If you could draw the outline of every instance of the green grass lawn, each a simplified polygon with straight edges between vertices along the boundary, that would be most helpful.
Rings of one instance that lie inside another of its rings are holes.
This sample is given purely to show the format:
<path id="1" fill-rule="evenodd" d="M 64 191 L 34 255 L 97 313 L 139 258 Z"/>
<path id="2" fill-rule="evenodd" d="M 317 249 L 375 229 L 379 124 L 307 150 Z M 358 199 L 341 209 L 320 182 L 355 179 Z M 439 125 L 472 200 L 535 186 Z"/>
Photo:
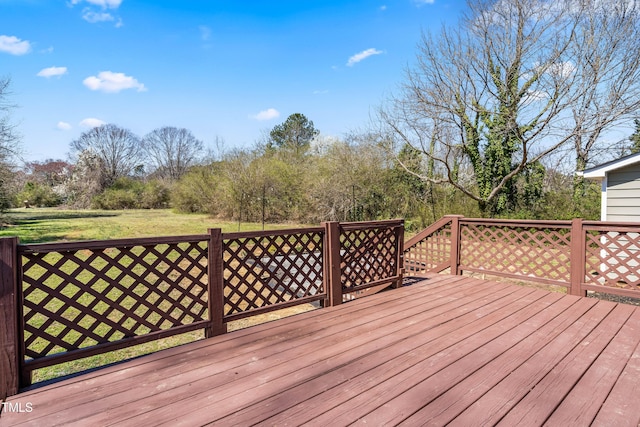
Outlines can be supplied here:
<path id="1" fill-rule="evenodd" d="M 9 210 L 6 215 L 8 222 L 0 231 L 0 237 L 18 236 L 21 243 L 36 243 L 60 241 L 93 240 L 180 235 L 206 234 L 208 228 L 220 228 L 225 232 L 238 232 L 238 222 L 216 220 L 204 214 L 181 214 L 168 210 L 128 210 L 112 211 L 90 210 L 63 210 L 55 208 L 20 208 Z M 255 223 L 241 223 L 240 231 L 262 230 L 262 224 Z M 266 224 L 265 229 L 295 228 L 299 225 L 283 224 Z"/>

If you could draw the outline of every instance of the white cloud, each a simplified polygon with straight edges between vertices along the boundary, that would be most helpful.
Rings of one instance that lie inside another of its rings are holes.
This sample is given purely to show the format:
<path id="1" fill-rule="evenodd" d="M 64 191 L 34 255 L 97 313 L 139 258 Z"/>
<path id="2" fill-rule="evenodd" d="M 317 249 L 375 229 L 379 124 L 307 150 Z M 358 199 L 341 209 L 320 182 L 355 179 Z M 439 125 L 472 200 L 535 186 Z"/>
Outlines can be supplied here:
<path id="1" fill-rule="evenodd" d="M 109 71 L 102 71 L 96 76 L 90 76 L 83 80 L 83 84 L 91 90 L 97 90 L 109 93 L 116 93 L 128 89 L 135 89 L 139 92 L 146 91 L 146 87 L 131 76 L 127 76 L 123 73 L 116 73 Z"/>
<path id="2" fill-rule="evenodd" d="M 86 118 L 79 123 L 80 126 L 88 128 L 93 128 L 101 126 L 107 123 L 105 121 L 95 118 Z"/>
<path id="3" fill-rule="evenodd" d="M 413 0 L 414 4 L 415 4 L 419 7 L 426 4 L 434 4 L 435 2 L 435 0 Z"/>
<path id="4" fill-rule="evenodd" d="M 102 7 L 104 9 L 110 8 L 111 9 L 117 9 L 123 1 L 121 0 L 71 0 L 71 5 L 75 5 L 80 3 L 85 2 L 93 5 Z"/>
<path id="5" fill-rule="evenodd" d="M 30 42 L 21 40 L 17 37 L 13 36 L 0 35 L 0 52 L 5 52 L 14 55 L 23 55 L 30 52 L 31 48 Z"/>
<path id="6" fill-rule="evenodd" d="M 53 67 L 45 68 L 38 72 L 36 76 L 44 77 L 48 78 L 56 76 L 61 76 L 67 73 L 67 68 L 65 67 L 57 67 Z"/>
<path id="7" fill-rule="evenodd" d="M 85 9 L 83 12 L 82 18 L 86 21 L 90 23 L 107 22 L 115 20 L 114 16 L 109 13 L 103 12 L 95 12 L 89 9 Z"/>
<path id="8" fill-rule="evenodd" d="M 72 129 L 72 125 L 66 122 L 61 121 L 55 126 L 60 130 L 67 131 L 71 129 Z"/>
<path id="9" fill-rule="evenodd" d="M 115 27 L 118 28 L 124 26 L 121 18 L 108 12 L 109 9 L 114 10 L 121 6 L 122 0 L 71 0 L 69 4 L 72 6 L 82 3 L 88 4 L 89 6 L 83 8 L 82 13 L 82 19 L 90 23 L 109 22 L 115 22 Z"/>
<path id="10" fill-rule="evenodd" d="M 351 67 L 352 66 L 361 61 L 371 56 L 381 54 L 384 52 L 374 48 L 370 48 L 356 54 L 350 57 L 346 65 Z"/>
<path id="11" fill-rule="evenodd" d="M 328 90 L 315 90 L 311 93 L 315 95 L 327 94 L 328 92 Z"/>
<path id="12" fill-rule="evenodd" d="M 269 108 L 269 109 L 261 111 L 258 114 L 249 116 L 251 118 L 260 121 L 272 120 L 280 116 L 280 112 L 273 108 Z"/>
<path id="13" fill-rule="evenodd" d="M 383 11 L 387 10 L 387 6 L 385 5 L 383 5 L 379 7 L 380 12 L 381 11 Z"/>
<path id="14" fill-rule="evenodd" d="M 561 62 L 562 63 L 553 64 L 550 68 L 550 74 L 563 78 L 567 78 L 571 76 L 575 72 L 576 68 L 574 64 L 571 61 Z"/>

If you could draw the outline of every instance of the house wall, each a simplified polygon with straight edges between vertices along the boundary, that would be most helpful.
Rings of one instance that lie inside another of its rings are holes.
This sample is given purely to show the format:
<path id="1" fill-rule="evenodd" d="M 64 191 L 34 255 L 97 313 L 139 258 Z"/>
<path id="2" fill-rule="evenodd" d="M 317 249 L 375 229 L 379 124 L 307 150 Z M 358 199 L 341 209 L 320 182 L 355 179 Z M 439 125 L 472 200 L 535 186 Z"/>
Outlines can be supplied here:
<path id="1" fill-rule="evenodd" d="M 635 164 L 614 171 L 610 171 L 607 176 L 606 217 L 606 221 L 640 222 L 640 164 Z"/>

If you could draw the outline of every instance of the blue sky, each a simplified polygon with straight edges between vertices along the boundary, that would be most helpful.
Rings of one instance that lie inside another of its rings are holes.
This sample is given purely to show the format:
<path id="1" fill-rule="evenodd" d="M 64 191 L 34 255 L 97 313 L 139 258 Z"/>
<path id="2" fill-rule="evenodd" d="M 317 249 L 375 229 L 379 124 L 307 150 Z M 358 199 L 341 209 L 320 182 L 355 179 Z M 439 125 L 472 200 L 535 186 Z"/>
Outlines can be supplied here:
<path id="1" fill-rule="evenodd" d="M 251 147 L 263 134 L 295 112 L 305 114 L 324 135 L 339 137 L 367 125 L 372 111 L 401 84 L 405 68 L 413 62 L 422 30 L 438 32 L 443 22 L 456 21 L 464 2 L 457 0 L 344 0 L 264 1 L 208 0 L 140 1 L 128 0 L 0 0 L 0 76 L 12 78 L 12 102 L 18 106 L 11 115 L 22 136 L 25 160 L 66 159 L 70 142 L 93 125 L 112 122 L 141 136 L 161 126 L 185 127 L 210 147 L 217 136 L 225 140 L 225 149 Z"/>

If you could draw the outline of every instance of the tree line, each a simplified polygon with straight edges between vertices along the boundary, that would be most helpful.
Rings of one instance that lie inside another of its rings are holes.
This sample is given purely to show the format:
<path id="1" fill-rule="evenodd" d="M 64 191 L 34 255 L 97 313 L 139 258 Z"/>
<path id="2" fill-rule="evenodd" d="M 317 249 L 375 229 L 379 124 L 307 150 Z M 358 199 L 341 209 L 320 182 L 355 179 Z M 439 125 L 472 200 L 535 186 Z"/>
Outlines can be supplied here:
<path id="1" fill-rule="evenodd" d="M 163 127 L 139 138 L 128 131 L 111 124 L 95 128 L 82 134 L 71 146 L 75 161 L 54 160 L 28 163 L 18 175 L 14 205 L 49 206 L 63 205 L 78 208 L 118 209 L 171 207 L 182 212 L 202 212 L 220 218 L 244 222 L 282 222 L 315 223 L 327 220 L 354 221 L 401 217 L 406 219 L 408 228 L 423 228 L 445 214 L 483 215 L 479 205 L 456 187 L 446 183 L 435 184 L 422 178 L 424 174 L 438 178 L 438 172 L 420 150 L 406 143 L 397 153 L 392 149 L 393 143 L 386 135 L 369 131 L 350 134 L 341 139 L 322 136 L 305 114 L 295 113 L 272 129 L 265 140 L 248 149 L 223 150 L 218 156 L 207 155 L 201 142 L 185 129 Z M 552 168 L 539 165 L 518 176 L 514 186 L 510 208 L 503 216 L 538 218 L 582 216 L 595 219 L 599 211 L 598 187 L 593 187 L 577 211 L 572 210 L 571 176 Z"/>
<path id="2" fill-rule="evenodd" d="M 186 130 L 166 126 L 139 137 L 112 124 L 90 130 L 71 143 L 73 159 L 26 165 L 8 200 L 66 204 L 79 207 L 119 208 L 171 206 L 182 211 L 201 212 L 241 221 L 285 221 L 356 220 L 403 217 L 422 227 L 446 213 L 491 217 L 566 218 L 577 216 L 596 219 L 599 211 L 598 187 L 581 179 L 574 171 L 639 150 L 640 68 L 640 10 L 635 2 L 620 0 L 553 1 L 547 0 L 468 0 L 465 14 L 456 22 L 437 31 L 426 31 L 418 44 L 415 63 L 408 67 L 400 90 L 381 105 L 367 130 L 335 138 L 324 137 L 303 113 L 292 114 L 251 148 L 230 150 L 215 156 L 205 155 L 202 143 Z M 615 129 L 632 129 L 636 119 L 632 137 L 613 138 Z M 11 126 L 1 142 L 6 147 L 17 141 Z M 41 170 L 59 167 L 55 180 Z M 9 83 L 0 80 L 0 100 Z M 12 108 L 0 102 L 0 113 Z M 4 114 L 2 123 L 5 127 L 10 123 Z"/>

